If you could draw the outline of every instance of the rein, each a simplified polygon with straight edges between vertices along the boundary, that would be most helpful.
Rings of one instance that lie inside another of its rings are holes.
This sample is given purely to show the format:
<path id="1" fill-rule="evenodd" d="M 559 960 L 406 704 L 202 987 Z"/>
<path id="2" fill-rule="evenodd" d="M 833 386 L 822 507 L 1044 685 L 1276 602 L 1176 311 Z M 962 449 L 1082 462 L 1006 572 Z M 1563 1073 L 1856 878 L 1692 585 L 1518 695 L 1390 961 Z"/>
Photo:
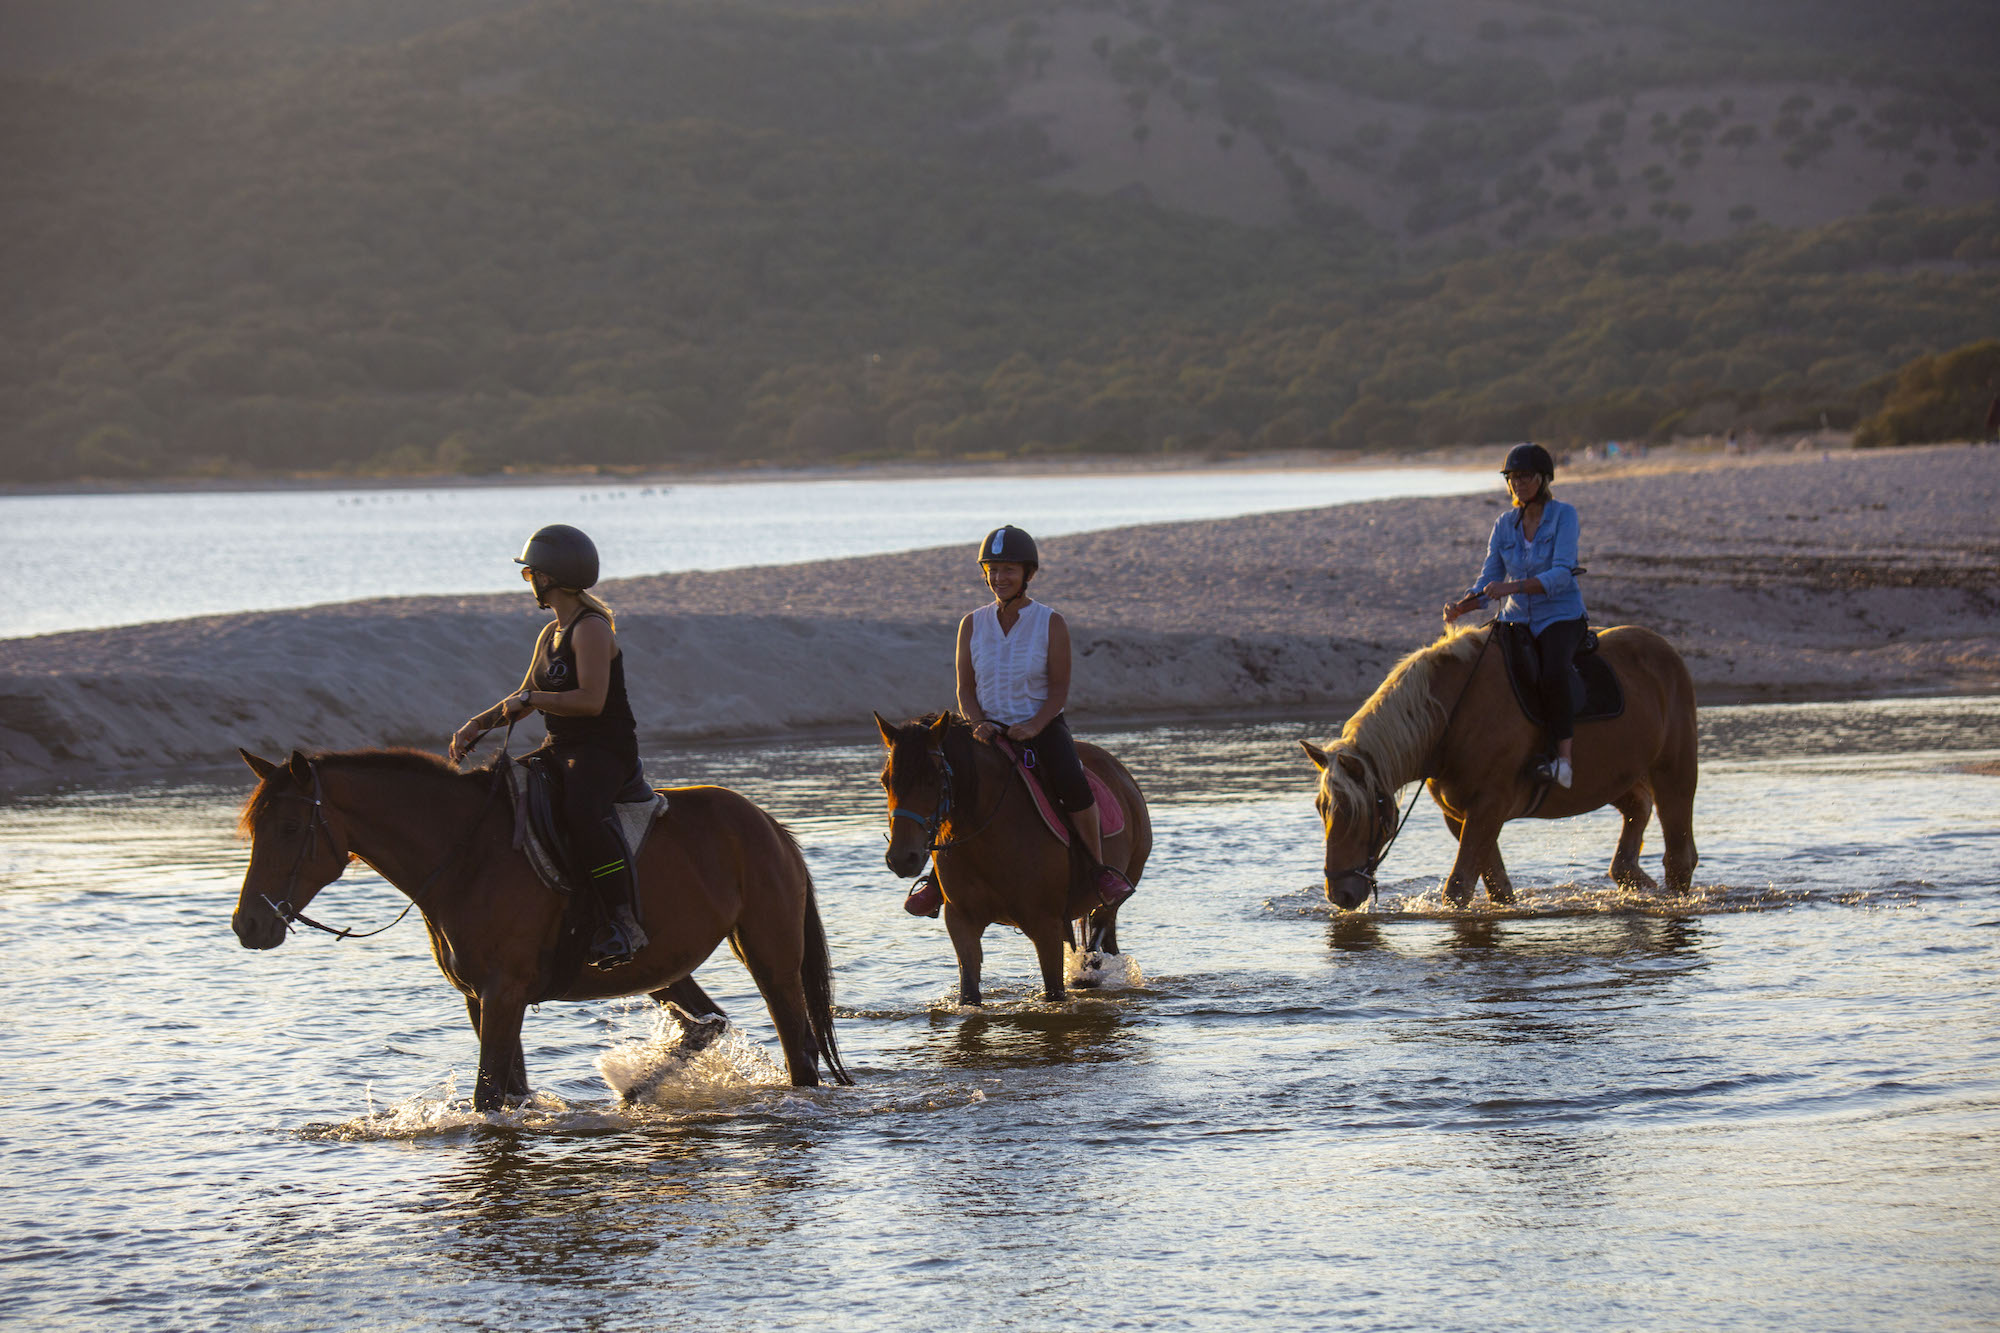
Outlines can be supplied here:
<path id="1" fill-rule="evenodd" d="M 477 817 L 464 837 L 409 895 L 410 901 L 387 925 L 367 931 L 331 927 L 316 920 L 291 905 L 305 859 L 316 847 L 320 830 L 324 827 L 330 847 L 334 845 L 333 833 L 325 818 L 323 790 L 317 761 L 306 760 L 314 782 L 311 796 L 279 792 L 280 797 L 310 802 L 313 810 L 307 836 L 289 869 L 283 899 L 274 903 L 266 894 L 259 897 L 286 925 L 288 931 L 296 933 L 295 922 L 333 936 L 337 940 L 368 938 L 385 932 L 399 924 L 420 902 L 444 872 L 470 848 L 505 780 L 504 766 L 510 759 L 507 740 L 503 740 L 500 755 L 493 767 L 494 777 Z M 511 738 L 512 723 L 507 730 Z"/>
<path id="2" fill-rule="evenodd" d="M 1444 746 L 1457 712 L 1470 688 L 1493 636 L 1488 622 L 1489 631 L 1473 661 L 1465 682 L 1458 693 L 1428 757 L 1415 777 L 1416 789 L 1380 847 L 1362 864 L 1327 876 L 1330 880 L 1360 877 L 1366 881 L 1372 906 L 1380 896 L 1376 872 L 1398 838 L 1442 755 Z M 1376 793 L 1376 810 L 1371 816 L 1371 833 L 1379 820 L 1381 806 L 1386 802 L 1391 810 L 1395 809 L 1393 792 Z"/>

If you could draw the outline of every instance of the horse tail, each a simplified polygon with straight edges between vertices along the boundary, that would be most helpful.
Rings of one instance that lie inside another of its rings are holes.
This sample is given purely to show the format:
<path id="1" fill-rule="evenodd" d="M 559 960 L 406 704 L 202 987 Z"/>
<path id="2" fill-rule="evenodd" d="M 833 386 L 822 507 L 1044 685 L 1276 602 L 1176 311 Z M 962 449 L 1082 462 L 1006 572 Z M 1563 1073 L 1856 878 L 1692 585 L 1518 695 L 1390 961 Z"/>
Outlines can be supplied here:
<path id="1" fill-rule="evenodd" d="M 800 979 L 806 1002 L 808 1018 L 819 1053 L 836 1082 L 851 1087 L 853 1080 L 846 1070 L 838 1050 L 833 1018 L 833 982 L 831 958 L 826 934 L 817 905 L 815 886 L 801 849 L 790 830 L 773 820 L 773 824 L 787 846 L 806 888 L 803 914 L 804 942 L 800 972 Z"/>

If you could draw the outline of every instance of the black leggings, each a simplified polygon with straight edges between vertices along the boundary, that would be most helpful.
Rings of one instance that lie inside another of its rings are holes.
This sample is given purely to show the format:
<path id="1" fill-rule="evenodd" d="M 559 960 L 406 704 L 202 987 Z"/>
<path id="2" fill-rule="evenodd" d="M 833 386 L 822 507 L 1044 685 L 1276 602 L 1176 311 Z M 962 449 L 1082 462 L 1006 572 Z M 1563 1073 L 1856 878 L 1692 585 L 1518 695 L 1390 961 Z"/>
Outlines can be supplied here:
<path id="1" fill-rule="evenodd" d="M 1574 711 L 1569 685 L 1571 665 L 1587 631 L 1587 623 L 1584 617 L 1551 623 L 1534 637 L 1539 660 L 1539 689 L 1543 712 L 1552 740 L 1559 741 L 1572 739 L 1574 732 Z"/>
<path id="2" fill-rule="evenodd" d="M 608 902 L 630 901 L 632 882 L 623 838 L 616 827 L 613 800 L 639 766 L 636 751 L 628 753 L 607 746 L 573 744 L 548 746 L 548 753 L 561 770 L 563 778 L 563 817 L 579 869 Z"/>
<path id="3" fill-rule="evenodd" d="M 1095 800 L 1063 714 L 1058 714 L 1034 738 L 1020 744 L 1033 758 L 1031 763 L 1054 803 L 1065 812 L 1076 813 L 1090 808 Z"/>

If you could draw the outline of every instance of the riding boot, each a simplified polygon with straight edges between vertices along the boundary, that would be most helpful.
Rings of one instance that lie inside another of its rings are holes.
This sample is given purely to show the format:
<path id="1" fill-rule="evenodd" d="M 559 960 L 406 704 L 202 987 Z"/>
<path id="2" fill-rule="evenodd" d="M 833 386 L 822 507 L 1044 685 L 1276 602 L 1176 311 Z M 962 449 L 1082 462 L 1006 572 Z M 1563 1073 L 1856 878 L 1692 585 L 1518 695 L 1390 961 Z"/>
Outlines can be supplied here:
<path id="1" fill-rule="evenodd" d="M 1102 905 L 1108 908 L 1115 908 L 1135 893 L 1136 889 L 1122 872 L 1107 864 L 1101 864 L 1093 876 L 1093 883 Z"/>
<path id="2" fill-rule="evenodd" d="M 589 966 L 600 968 L 615 967 L 628 961 L 647 946 L 648 938 L 639 919 L 635 877 L 627 860 L 621 856 L 591 869 L 592 881 L 600 896 L 605 918 L 593 939 L 587 961 Z"/>
<path id="3" fill-rule="evenodd" d="M 904 902 L 904 909 L 913 916 L 938 918 L 943 902 L 943 894 L 936 881 L 936 871 L 934 865 L 915 881 Z"/>

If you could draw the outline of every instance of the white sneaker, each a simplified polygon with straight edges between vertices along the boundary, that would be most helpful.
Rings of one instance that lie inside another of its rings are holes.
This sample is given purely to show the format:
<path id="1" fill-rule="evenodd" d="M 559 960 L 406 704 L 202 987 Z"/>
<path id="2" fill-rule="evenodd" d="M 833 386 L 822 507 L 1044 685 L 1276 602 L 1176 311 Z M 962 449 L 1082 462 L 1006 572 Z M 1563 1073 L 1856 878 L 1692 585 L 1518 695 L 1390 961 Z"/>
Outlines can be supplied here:
<path id="1" fill-rule="evenodd" d="M 1568 759 L 1558 758 L 1555 763 L 1553 771 L 1553 776 L 1555 784 L 1564 789 L 1568 789 L 1572 786 L 1573 776 L 1572 762 Z"/>

